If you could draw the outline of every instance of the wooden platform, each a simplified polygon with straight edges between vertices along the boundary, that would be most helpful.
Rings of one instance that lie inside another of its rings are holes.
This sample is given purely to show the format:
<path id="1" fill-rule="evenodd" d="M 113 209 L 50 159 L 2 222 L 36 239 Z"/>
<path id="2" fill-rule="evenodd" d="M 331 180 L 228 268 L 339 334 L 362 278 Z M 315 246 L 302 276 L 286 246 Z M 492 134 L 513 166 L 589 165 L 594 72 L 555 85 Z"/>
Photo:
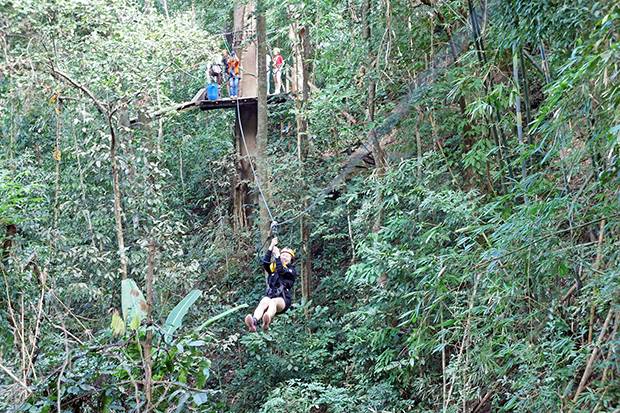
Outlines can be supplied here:
<path id="1" fill-rule="evenodd" d="M 133 128 L 138 127 L 143 123 L 152 121 L 170 113 L 198 108 L 202 110 L 229 109 L 236 108 L 238 100 L 240 106 L 249 106 L 257 104 L 257 96 L 233 98 L 223 98 L 213 101 L 204 99 L 204 89 L 199 90 L 191 101 L 185 102 L 169 107 L 163 108 L 148 114 L 142 123 L 137 117 L 130 119 L 128 126 Z M 275 95 L 268 95 L 267 100 L 267 104 L 280 104 L 285 102 L 290 99 L 290 94 L 286 93 Z"/>
<path id="2" fill-rule="evenodd" d="M 238 103 L 240 107 L 243 106 L 257 105 L 257 96 L 249 96 L 251 97 L 227 98 L 221 98 L 217 100 L 205 100 L 203 99 L 196 101 L 196 105 L 203 111 L 210 110 L 232 108 L 236 108 Z M 267 98 L 267 104 L 278 104 L 286 102 L 289 98 L 289 94 L 280 94 L 276 95 L 269 95 Z"/>

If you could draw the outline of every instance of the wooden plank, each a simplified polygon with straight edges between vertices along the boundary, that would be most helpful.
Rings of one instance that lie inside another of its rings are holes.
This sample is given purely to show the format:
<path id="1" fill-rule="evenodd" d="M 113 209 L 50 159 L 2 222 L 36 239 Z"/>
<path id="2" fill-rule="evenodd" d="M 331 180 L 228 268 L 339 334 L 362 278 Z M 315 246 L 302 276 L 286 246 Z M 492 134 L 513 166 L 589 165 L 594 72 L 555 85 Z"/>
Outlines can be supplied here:
<path id="1" fill-rule="evenodd" d="M 195 95 L 192 99 L 191 101 L 194 102 L 204 99 L 205 92 L 205 88 L 201 88 Z"/>
<path id="2" fill-rule="evenodd" d="M 213 101 L 201 99 L 204 94 L 204 89 L 201 89 L 195 96 L 193 100 L 168 107 L 159 109 L 153 112 L 149 113 L 147 117 L 148 121 L 152 121 L 170 113 L 183 111 L 198 108 L 204 111 L 209 110 L 237 108 L 237 100 L 239 100 L 239 106 L 257 105 L 257 96 L 241 97 L 237 99 L 229 98 L 223 98 Z M 291 98 L 288 94 L 283 93 L 276 95 L 269 95 L 267 99 L 267 104 L 280 104 L 285 102 Z M 139 122 L 138 118 L 132 118 L 129 123 L 130 128 L 138 126 Z"/>
<path id="3" fill-rule="evenodd" d="M 217 100 L 202 100 L 197 103 L 202 111 L 218 109 L 235 108 L 238 100 L 239 106 L 257 105 L 257 96 L 249 96 L 247 97 L 241 97 L 237 99 L 231 98 L 221 98 Z M 278 95 L 272 95 L 268 96 L 267 101 L 268 104 L 280 104 L 286 102 L 290 97 L 286 94 L 280 94 Z"/>

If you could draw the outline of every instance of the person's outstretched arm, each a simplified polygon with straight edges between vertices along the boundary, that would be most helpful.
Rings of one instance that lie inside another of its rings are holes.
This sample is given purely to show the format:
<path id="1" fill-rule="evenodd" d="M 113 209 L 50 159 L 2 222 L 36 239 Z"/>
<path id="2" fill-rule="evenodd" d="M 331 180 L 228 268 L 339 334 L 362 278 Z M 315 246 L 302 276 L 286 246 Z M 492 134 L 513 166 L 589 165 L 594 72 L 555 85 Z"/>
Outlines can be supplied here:
<path id="1" fill-rule="evenodd" d="M 278 242 L 277 237 L 274 237 L 272 240 L 270 245 L 267 251 L 266 251 L 261 263 L 263 268 L 267 273 L 271 274 L 271 270 L 270 266 L 271 266 L 272 253 Z"/>

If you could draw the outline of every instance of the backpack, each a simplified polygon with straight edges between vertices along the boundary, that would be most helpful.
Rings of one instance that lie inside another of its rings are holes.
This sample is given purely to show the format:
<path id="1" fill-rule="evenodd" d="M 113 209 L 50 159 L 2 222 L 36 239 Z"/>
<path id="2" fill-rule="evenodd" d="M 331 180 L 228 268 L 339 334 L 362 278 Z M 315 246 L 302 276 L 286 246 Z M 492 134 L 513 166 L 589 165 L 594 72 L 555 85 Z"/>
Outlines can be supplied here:
<path id="1" fill-rule="evenodd" d="M 221 74 L 222 73 L 222 69 L 220 65 L 221 64 L 215 63 L 211 65 L 210 70 L 212 74 L 217 75 Z"/>

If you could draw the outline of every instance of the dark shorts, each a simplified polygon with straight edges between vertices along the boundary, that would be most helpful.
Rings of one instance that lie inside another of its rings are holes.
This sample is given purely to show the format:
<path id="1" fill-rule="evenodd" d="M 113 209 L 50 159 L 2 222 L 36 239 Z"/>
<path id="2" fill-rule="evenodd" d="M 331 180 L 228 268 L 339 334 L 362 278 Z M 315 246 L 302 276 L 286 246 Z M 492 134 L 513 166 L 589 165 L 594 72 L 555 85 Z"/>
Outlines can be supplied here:
<path id="1" fill-rule="evenodd" d="M 285 308 L 281 311 L 283 312 L 287 311 L 290 307 L 292 303 L 291 292 L 287 289 L 285 289 L 281 292 L 277 290 L 272 289 L 268 289 L 266 292 L 266 296 L 270 298 L 279 298 L 277 297 L 283 298 L 285 303 Z"/>

